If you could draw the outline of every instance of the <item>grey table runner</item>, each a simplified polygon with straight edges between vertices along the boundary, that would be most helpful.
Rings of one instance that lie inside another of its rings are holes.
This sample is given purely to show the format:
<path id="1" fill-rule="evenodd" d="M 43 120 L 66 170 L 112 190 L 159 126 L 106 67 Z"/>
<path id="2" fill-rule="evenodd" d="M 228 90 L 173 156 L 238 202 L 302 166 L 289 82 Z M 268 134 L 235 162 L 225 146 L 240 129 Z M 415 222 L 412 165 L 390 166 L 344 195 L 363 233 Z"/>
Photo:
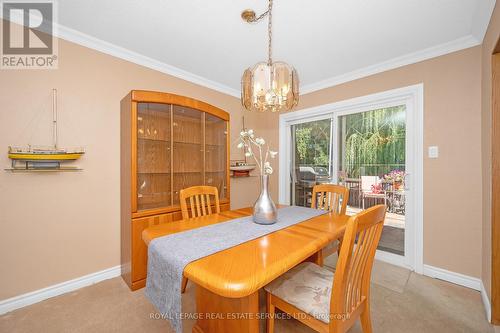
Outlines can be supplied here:
<path id="1" fill-rule="evenodd" d="M 191 262 L 210 255 L 260 237 L 273 232 L 304 221 L 326 212 L 304 207 L 292 206 L 279 209 L 277 223 L 270 225 L 259 225 L 252 222 L 252 216 L 244 217 L 162 237 L 157 238 L 151 241 L 148 248 L 148 264 L 146 288 L 146 295 L 161 313 L 163 318 L 170 320 L 174 329 L 178 333 L 182 332 L 181 309 L 181 283 L 185 266 Z"/>

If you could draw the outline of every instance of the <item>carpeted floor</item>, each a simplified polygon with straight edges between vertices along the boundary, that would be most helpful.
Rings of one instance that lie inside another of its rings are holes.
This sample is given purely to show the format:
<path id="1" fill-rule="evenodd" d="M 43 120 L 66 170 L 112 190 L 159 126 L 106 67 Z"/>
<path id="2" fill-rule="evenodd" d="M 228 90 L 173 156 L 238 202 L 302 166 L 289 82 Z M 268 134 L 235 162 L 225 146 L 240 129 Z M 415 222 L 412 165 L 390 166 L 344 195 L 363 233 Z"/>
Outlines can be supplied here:
<path id="1" fill-rule="evenodd" d="M 374 331 L 380 333 L 425 333 L 429 332 L 444 333 L 493 333 L 495 329 L 487 323 L 480 293 L 469 289 L 412 273 L 404 269 L 376 261 L 372 278 L 372 316 Z M 142 290 L 131 292 L 121 278 L 114 278 L 86 288 L 67 294 L 0 316 L 0 332 L 30 332 L 56 333 L 61 332 L 171 332 L 168 322 L 160 319 L 150 319 L 156 313 L 154 308 L 145 297 Z M 291 332 L 304 333 L 313 331 L 295 320 L 281 320 L 277 322 L 276 332 Z M 195 310 L 194 285 L 190 283 L 186 292 L 183 296 L 183 311 L 190 312 Z M 326 267 L 334 267 L 336 255 L 327 258 Z M 194 321 L 185 321 L 184 332 L 190 332 Z M 350 332 L 354 333 L 362 332 L 358 323 Z M 261 332 L 265 332 L 265 323 L 261 322 Z M 263 300 L 261 297 L 262 311 L 265 311 Z"/>

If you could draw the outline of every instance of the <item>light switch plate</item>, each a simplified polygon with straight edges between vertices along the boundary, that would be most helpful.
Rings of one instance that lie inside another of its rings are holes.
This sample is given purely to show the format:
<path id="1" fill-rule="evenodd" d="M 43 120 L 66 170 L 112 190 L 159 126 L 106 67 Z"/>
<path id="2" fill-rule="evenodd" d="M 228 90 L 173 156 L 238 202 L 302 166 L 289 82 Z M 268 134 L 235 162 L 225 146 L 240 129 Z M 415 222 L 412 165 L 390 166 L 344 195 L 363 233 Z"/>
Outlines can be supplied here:
<path id="1" fill-rule="evenodd" d="M 437 146 L 429 146 L 428 149 L 428 157 L 431 158 L 438 158 L 439 156 L 439 147 Z"/>

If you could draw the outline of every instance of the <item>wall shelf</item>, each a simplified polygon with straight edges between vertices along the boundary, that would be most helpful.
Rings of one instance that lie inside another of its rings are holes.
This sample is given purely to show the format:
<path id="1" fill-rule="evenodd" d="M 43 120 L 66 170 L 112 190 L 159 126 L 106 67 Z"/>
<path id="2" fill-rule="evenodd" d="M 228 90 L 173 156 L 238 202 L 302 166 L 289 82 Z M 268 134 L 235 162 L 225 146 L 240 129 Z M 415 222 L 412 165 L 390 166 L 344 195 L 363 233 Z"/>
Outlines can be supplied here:
<path id="1" fill-rule="evenodd" d="M 79 168 L 72 168 L 42 169 L 21 169 L 11 168 L 7 168 L 3 170 L 14 173 L 37 173 L 58 172 L 76 172 L 83 171 L 83 169 Z"/>

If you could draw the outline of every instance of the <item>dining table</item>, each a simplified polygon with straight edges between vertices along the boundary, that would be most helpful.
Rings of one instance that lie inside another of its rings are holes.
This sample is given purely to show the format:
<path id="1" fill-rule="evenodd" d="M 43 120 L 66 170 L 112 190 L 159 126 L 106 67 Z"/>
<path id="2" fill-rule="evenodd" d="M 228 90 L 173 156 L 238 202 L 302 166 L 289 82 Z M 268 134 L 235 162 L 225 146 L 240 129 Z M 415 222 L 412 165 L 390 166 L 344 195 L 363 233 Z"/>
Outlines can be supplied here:
<path id="1" fill-rule="evenodd" d="M 349 216 L 327 211 L 323 214 L 255 239 L 251 240 L 191 262 L 184 269 L 184 277 L 196 285 L 196 323 L 193 328 L 192 333 L 232 332 L 251 333 L 259 333 L 259 321 L 265 315 L 259 312 L 259 290 L 269 283 L 297 265 L 305 261 L 311 261 L 323 266 L 322 249 L 343 235 Z M 194 218 L 186 219 L 148 227 L 142 233 L 143 240 L 148 245 L 153 239 L 185 231 L 252 215 L 252 208 L 242 208 Z"/>

